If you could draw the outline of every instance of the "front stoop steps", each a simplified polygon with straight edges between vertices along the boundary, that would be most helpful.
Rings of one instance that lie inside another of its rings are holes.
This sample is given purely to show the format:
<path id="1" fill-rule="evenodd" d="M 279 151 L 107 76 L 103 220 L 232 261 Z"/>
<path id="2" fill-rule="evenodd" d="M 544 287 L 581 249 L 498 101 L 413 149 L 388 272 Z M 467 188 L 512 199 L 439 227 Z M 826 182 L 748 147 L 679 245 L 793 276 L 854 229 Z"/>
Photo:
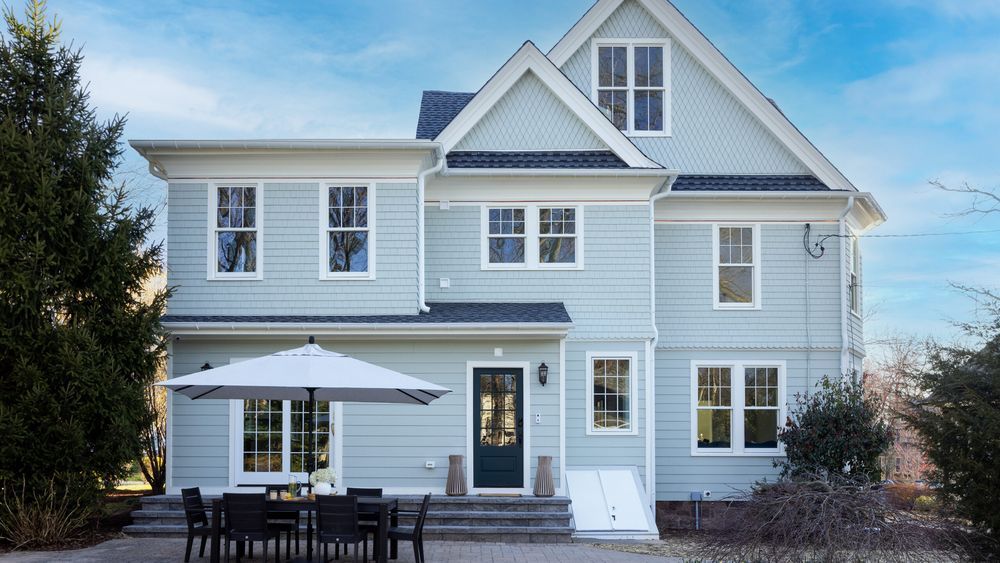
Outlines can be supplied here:
<path id="1" fill-rule="evenodd" d="M 524 543 L 570 543 L 574 529 L 571 524 L 570 499 L 566 497 L 539 498 L 535 497 L 482 497 L 476 496 L 450 497 L 435 494 L 432 498 L 424 530 L 426 540 L 437 540 Z M 142 507 L 132 513 L 134 524 L 123 528 L 127 534 L 139 537 L 186 537 L 186 525 L 180 495 L 159 495 L 142 498 Z M 417 495 L 399 495 L 401 510 L 418 510 L 422 497 Z M 205 502 L 210 505 L 212 497 L 206 495 Z"/>

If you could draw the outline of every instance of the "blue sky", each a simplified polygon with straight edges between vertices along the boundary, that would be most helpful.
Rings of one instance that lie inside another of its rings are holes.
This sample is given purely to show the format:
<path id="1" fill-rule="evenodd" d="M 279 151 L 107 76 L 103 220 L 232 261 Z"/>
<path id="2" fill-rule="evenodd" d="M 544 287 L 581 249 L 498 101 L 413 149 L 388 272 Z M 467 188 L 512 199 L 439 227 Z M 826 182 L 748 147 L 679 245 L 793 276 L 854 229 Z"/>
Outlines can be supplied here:
<path id="1" fill-rule="evenodd" d="M 63 19 L 64 37 L 85 48 L 84 75 L 101 114 L 129 113 L 128 138 L 184 138 L 413 137 L 421 89 L 475 90 L 528 38 L 547 51 L 590 6 L 589 0 L 404 0 L 304 2 L 157 2 L 52 0 L 49 8 Z M 984 218 L 947 218 L 944 214 L 963 208 L 966 198 L 929 189 L 928 180 L 993 188 L 1000 185 L 1000 32 L 1000 2 L 991 0 L 676 0 L 676 4 L 862 190 L 874 192 L 891 220 L 873 234 L 912 233 L 1000 229 L 1000 215 Z M 949 289 L 948 282 L 1000 286 L 1000 232 L 950 237 L 867 239 L 864 244 L 866 305 L 875 311 L 869 323 L 870 336 L 902 332 L 951 338 L 949 319 L 970 319 L 977 313 L 973 302 Z M 163 186 L 146 174 L 142 160 L 131 153 L 122 171 L 149 200 L 162 201 Z"/>

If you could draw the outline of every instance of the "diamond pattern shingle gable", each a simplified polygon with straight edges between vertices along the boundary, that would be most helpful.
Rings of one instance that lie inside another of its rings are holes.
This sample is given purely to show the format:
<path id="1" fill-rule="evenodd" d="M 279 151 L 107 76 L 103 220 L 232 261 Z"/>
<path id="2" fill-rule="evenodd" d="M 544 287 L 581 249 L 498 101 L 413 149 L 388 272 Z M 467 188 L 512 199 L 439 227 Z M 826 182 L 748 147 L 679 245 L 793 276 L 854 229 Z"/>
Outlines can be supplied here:
<path id="1" fill-rule="evenodd" d="M 535 169 L 613 169 L 628 168 L 627 164 L 611 151 L 453 151 L 447 155 L 448 167 L 453 169 L 472 168 Z"/>
<path id="2" fill-rule="evenodd" d="M 677 179 L 670 190 L 676 192 L 683 191 L 827 191 L 831 189 L 813 176 L 809 175 L 681 175 Z"/>
<path id="3" fill-rule="evenodd" d="M 165 323 L 274 323 L 367 324 L 399 324 L 420 325 L 443 324 L 510 324 L 514 323 L 571 324 L 572 320 L 562 303 L 440 303 L 428 303 L 431 312 L 411 315 L 234 315 L 165 315 L 161 320 Z"/>
<path id="4" fill-rule="evenodd" d="M 461 111 L 475 95 L 474 93 L 436 91 L 423 91 L 416 135 L 416 139 L 434 139 Z"/>

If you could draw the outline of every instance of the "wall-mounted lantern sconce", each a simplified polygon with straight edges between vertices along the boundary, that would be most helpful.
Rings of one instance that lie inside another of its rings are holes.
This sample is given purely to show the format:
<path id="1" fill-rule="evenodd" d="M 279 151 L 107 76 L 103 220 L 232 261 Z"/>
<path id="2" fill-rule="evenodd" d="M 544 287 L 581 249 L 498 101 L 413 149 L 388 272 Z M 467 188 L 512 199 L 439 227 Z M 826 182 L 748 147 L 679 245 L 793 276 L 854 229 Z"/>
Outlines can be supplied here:
<path id="1" fill-rule="evenodd" d="M 546 386 L 548 375 L 548 367 L 543 361 L 538 367 L 538 378 L 539 382 L 542 386 Z"/>
<path id="2" fill-rule="evenodd" d="M 212 367 L 209 362 L 205 362 L 205 364 L 199 368 L 203 371 L 213 369 L 213 365 Z"/>

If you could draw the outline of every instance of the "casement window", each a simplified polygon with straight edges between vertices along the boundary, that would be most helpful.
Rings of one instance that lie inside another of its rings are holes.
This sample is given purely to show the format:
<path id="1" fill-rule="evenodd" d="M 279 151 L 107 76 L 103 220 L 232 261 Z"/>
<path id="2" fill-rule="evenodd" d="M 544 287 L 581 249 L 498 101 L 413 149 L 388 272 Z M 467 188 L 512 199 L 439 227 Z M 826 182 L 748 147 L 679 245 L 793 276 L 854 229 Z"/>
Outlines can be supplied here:
<path id="1" fill-rule="evenodd" d="M 322 248 L 320 278 L 329 280 L 344 279 L 374 279 L 374 212 L 374 190 L 372 185 L 328 185 L 321 189 L 321 244 Z"/>
<path id="2" fill-rule="evenodd" d="M 285 482 L 289 473 L 300 474 L 300 480 L 309 469 L 310 453 L 314 445 L 317 458 L 317 467 L 328 467 L 331 462 L 331 446 L 334 434 L 333 414 L 330 402 L 317 402 L 314 417 L 314 441 L 310 439 L 307 430 L 307 401 L 255 400 L 237 401 L 241 424 L 238 434 L 238 482 L 261 484 L 271 482 Z"/>
<path id="3" fill-rule="evenodd" d="M 760 246 L 759 225 L 713 225 L 713 253 L 714 257 L 713 282 L 714 305 L 715 309 L 759 309 L 761 304 L 760 291 Z"/>
<path id="4" fill-rule="evenodd" d="M 634 435 L 638 433 L 637 420 L 637 355 L 633 353 L 608 353 L 592 352 L 587 354 L 587 393 L 588 401 L 587 434 L 629 434 Z"/>
<path id="5" fill-rule="evenodd" d="M 482 269 L 583 269 L 582 253 L 582 208 L 573 206 L 491 206 L 483 206 L 482 259 Z"/>
<path id="6" fill-rule="evenodd" d="M 261 241 L 260 227 L 262 220 L 260 190 L 257 184 L 242 184 L 240 185 L 215 185 L 210 192 L 209 205 L 210 210 L 209 217 L 210 225 L 208 279 L 237 279 L 256 280 L 262 278 Z"/>
<path id="7" fill-rule="evenodd" d="M 860 281 L 861 265 L 860 242 L 859 237 L 853 235 L 850 240 L 851 248 L 851 256 L 849 278 L 849 291 L 850 311 L 856 315 L 860 316 L 861 312 L 861 286 Z"/>
<path id="8" fill-rule="evenodd" d="M 778 438 L 778 430 L 784 420 L 785 404 L 785 362 L 699 362 L 692 362 L 692 455 L 778 455 L 782 453 Z"/>
<path id="9" fill-rule="evenodd" d="M 670 134 L 670 99 L 669 95 L 670 69 L 670 42 L 660 39 L 638 40 L 596 39 L 592 43 L 592 63 L 593 101 L 620 130 L 631 136 L 664 136 Z"/>

